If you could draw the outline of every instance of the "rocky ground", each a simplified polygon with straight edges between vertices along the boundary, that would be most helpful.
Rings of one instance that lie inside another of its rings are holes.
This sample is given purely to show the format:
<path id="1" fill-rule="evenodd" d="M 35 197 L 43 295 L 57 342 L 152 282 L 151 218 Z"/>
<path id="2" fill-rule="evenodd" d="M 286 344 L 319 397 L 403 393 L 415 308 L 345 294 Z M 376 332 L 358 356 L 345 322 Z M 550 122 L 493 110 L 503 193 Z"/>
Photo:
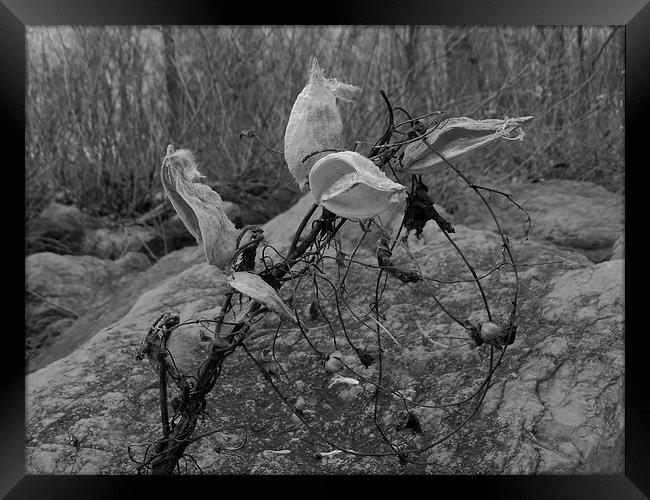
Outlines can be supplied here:
<path id="1" fill-rule="evenodd" d="M 474 393 L 482 383 L 490 360 L 490 346 L 473 347 L 465 331 L 443 314 L 432 298 L 433 293 L 455 314 L 475 322 L 485 319 L 480 296 L 473 282 L 404 284 L 391 277 L 381 302 L 388 334 L 382 335 L 384 383 L 408 398 L 423 432 L 404 429 L 405 408 L 401 397 L 382 396 L 377 416 L 384 432 L 405 448 L 422 447 L 452 433 L 448 439 L 421 454 L 418 463 L 401 464 L 395 459 L 336 454 L 317 459 L 315 453 L 332 451 L 288 411 L 244 352 L 231 356 L 208 403 L 205 429 L 224 429 L 187 448 L 203 472 L 281 474 L 309 473 L 488 474 L 577 473 L 621 473 L 623 469 L 623 377 L 624 371 L 622 198 L 585 182 L 556 181 L 512 187 L 513 196 L 534 218 L 529 242 L 518 239 L 523 226 L 518 214 L 497 206 L 520 266 L 518 337 L 506 352 L 480 410 L 457 434 L 450 432 L 473 411 L 473 403 L 445 407 Z M 126 448 L 156 439 L 160 431 L 156 376 L 147 362 L 135 360 L 135 351 L 151 323 L 163 312 L 177 312 L 182 320 L 215 316 L 227 286 L 220 271 L 203 262 L 197 246 L 179 249 L 152 263 L 145 253 L 127 253 L 116 260 L 41 252 L 27 256 L 26 333 L 35 345 L 27 381 L 27 471 L 34 473 L 136 473 Z M 362 367 L 351 349 L 341 349 L 359 385 L 335 384 L 299 331 L 283 325 L 275 346 L 276 365 L 271 350 L 276 317 L 271 313 L 257 328 L 258 335 L 249 348 L 272 373 L 273 381 L 303 413 L 313 431 L 356 451 L 386 452 L 373 422 L 372 383 L 379 366 Z M 476 206 L 468 202 L 466 209 L 450 217 L 456 229 L 454 239 L 480 275 L 493 270 L 500 256 L 502 242 Z M 411 237 L 410 252 L 416 257 L 425 276 L 446 282 L 471 278 L 462 261 L 441 233 L 429 223 L 420 242 Z M 200 324 L 177 329 L 170 348 L 181 371 L 192 373 L 206 354 Z M 483 280 L 495 318 L 506 322 L 515 283 L 512 268 L 505 266 Z M 282 248 L 311 203 L 307 195 L 291 209 L 263 226 L 269 242 Z M 348 280 L 352 310 L 366 308 L 374 293 L 375 271 L 358 266 Z M 326 318 L 306 314 L 310 340 L 319 352 L 334 350 Z M 359 325 L 349 333 L 356 342 L 371 349 L 376 346 L 376 332 Z M 312 287 L 303 287 L 292 296 L 298 310 L 307 311 L 315 296 Z M 353 247 L 360 230 L 352 225 L 341 235 L 344 248 Z M 359 260 L 373 262 L 369 249 L 360 248 Z M 246 437 L 245 446 L 228 452 Z M 324 312 L 332 319 L 332 304 Z M 198 472 L 188 461 L 188 472 Z"/>

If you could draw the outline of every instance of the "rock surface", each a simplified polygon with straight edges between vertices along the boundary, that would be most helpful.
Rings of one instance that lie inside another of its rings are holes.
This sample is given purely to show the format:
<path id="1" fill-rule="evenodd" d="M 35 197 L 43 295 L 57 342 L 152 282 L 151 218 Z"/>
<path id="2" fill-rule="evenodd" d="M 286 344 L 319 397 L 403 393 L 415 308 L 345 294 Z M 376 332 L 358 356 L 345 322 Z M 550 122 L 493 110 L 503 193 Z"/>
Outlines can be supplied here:
<path id="1" fill-rule="evenodd" d="M 26 283 L 26 320 L 25 325 L 27 346 L 29 357 L 35 354 L 31 350 L 49 344 L 66 330 L 76 320 L 92 309 L 95 305 L 112 297 L 114 292 L 124 286 L 138 272 L 148 268 L 151 262 L 142 254 L 131 253 L 116 261 L 109 261 L 89 256 L 64 256 L 48 252 L 32 254 L 25 259 Z"/>
<path id="2" fill-rule="evenodd" d="M 625 236 L 623 233 L 616 241 L 613 246 L 613 250 L 611 260 L 620 259 L 625 259 Z"/>
<path id="3" fill-rule="evenodd" d="M 39 215 L 27 228 L 26 241 L 26 249 L 28 254 L 40 252 L 53 252 L 61 254 L 77 254 L 81 250 L 85 233 L 99 227 L 99 220 L 81 212 L 77 207 L 55 203 L 51 203 L 45 207 Z"/>
<path id="4" fill-rule="evenodd" d="M 236 203 L 229 201 L 223 201 L 223 208 L 224 212 L 229 219 L 239 228 L 241 224 L 241 219 L 243 215 L 243 211 Z"/>
<path id="5" fill-rule="evenodd" d="M 196 240 L 187 229 L 177 214 L 166 220 L 157 228 L 156 235 L 147 242 L 146 250 L 150 252 L 157 257 L 161 257 L 179 249 L 190 246 L 196 246 Z"/>
<path id="6" fill-rule="evenodd" d="M 331 451 L 332 447 L 317 440 L 282 404 L 246 354 L 239 351 L 226 361 L 222 376 L 207 404 L 206 429 L 224 429 L 192 445 L 188 450 L 206 473 L 296 474 L 301 473 L 457 473 L 461 474 L 600 473 L 618 474 L 623 472 L 623 260 L 613 260 L 594 265 L 585 256 L 538 242 L 514 242 L 513 253 L 520 264 L 518 335 L 492 377 L 492 384 L 478 413 L 458 432 L 420 456 L 426 465 L 400 465 L 394 457 L 376 458 L 336 454 L 316 460 L 313 453 Z M 139 275 L 150 279 L 146 287 L 134 287 L 132 306 L 75 351 L 27 376 L 27 471 L 31 473 L 135 473 L 135 466 L 128 456 L 127 445 L 154 440 L 160 435 L 156 376 L 146 361 L 135 361 L 134 352 L 152 322 L 163 312 L 178 312 L 183 320 L 214 317 L 226 288 L 220 271 L 201 262 L 196 253 L 184 255 L 162 281 L 154 278 L 156 265 Z M 483 382 L 491 359 L 488 345 L 473 349 L 465 331 L 440 310 L 433 294 L 457 317 L 477 322 L 486 319 L 481 296 L 458 255 L 442 235 L 427 226 L 424 238 L 409 245 L 427 279 L 426 283 L 402 284 L 391 277 L 381 300 L 384 330 L 380 330 L 384 364 L 383 383 L 421 406 L 410 405 L 421 424 L 422 434 L 397 429 L 404 423 L 402 399 L 383 393 L 378 421 L 391 439 L 407 448 L 419 447 L 448 434 L 472 410 L 474 403 L 432 409 L 471 395 Z M 368 379 L 356 386 L 335 382 L 297 329 L 282 325 L 275 345 L 274 362 L 272 347 L 277 318 L 271 313 L 256 328 L 257 337 L 249 343 L 250 349 L 315 430 L 353 450 L 386 452 L 372 419 L 373 405 L 368 405 L 377 375 L 377 363 L 364 369 L 339 330 L 334 305 L 321 297 L 328 289 L 324 284 L 320 296 L 350 370 L 342 372 L 343 376 Z M 497 234 L 456 225 L 454 239 L 480 275 L 492 272 L 482 281 L 496 322 L 505 323 L 516 283 L 510 266 L 494 270 L 500 260 L 501 242 Z M 199 323 L 177 329 L 170 348 L 181 371 L 192 373 L 206 354 Z M 351 310 L 364 311 L 374 296 L 376 270 L 357 266 L 347 281 Z M 326 320 L 318 316 L 305 320 L 313 346 L 323 354 L 335 350 Z M 292 232 L 305 210 L 269 221 L 266 235 Z M 372 322 L 369 329 L 359 324 L 348 332 L 354 343 L 373 349 L 378 335 Z M 292 294 L 296 310 L 308 310 L 315 293 L 305 283 Z M 240 451 L 225 451 L 241 442 L 246 425 L 249 440 Z M 373 255 L 361 248 L 357 259 L 372 263 Z M 350 252 L 356 240 L 344 236 L 343 247 Z M 395 263 L 406 261 L 405 251 L 395 251 Z M 460 281 L 452 285 L 433 280 Z M 143 448 L 133 449 L 141 457 Z"/>
<path id="7" fill-rule="evenodd" d="M 83 239 L 83 243 L 80 250 L 80 254 L 94 256 L 103 259 L 108 259 L 113 260 L 118 259 L 129 252 L 137 252 L 146 253 L 147 247 L 157 235 L 157 231 L 149 227 L 135 226 L 130 226 L 126 227 L 113 229 L 105 228 L 96 229 L 85 234 Z"/>
<path id="8" fill-rule="evenodd" d="M 311 193 L 307 193 L 298 200 L 290 209 L 268 221 L 264 226 L 264 236 L 267 244 L 281 248 L 287 247 L 291 242 L 294 234 L 298 225 L 302 219 L 315 202 Z M 321 211 L 318 208 L 310 218 L 306 227 L 309 228 L 314 221 L 320 217 Z"/>
<path id="9" fill-rule="evenodd" d="M 532 222 L 530 239 L 547 241 L 564 248 L 581 252 L 595 262 L 601 262 L 611 257 L 614 243 L 623 231 L 624 211 L 624 197 L 608 191 L 601 186 L 588 182 L 564 180 L 550 180 L 545 182 L 516 184 L 504 187 L 489 186 L 512 195 L 513 199 L 529 212 Z M 490 203 L 494 208 L 504 231 L 511 237 L 521 237 L 526 229 L 526 215 L 498 194 L 492 194 Z M 454 221 L 478 229 L 497 230 L 493 220 L 478 196 L 471 193 L 463 207 L 454 216 Z M 488 197 L 488 193 L 482 193 Z"/>
<path id="10" fill-rule="evenodd" d="M 38 337 L 41 329 L 46 328 L 41 336 L 47 339 L 47 347 L 30 352 L 28 371 L 35 371 L 58 359 L 71 353 L 99 331 L 121 319 L 144 292 L 156 286 L 190 266 L 203 261 L 203 253 L 196 247 L 188 247 L 163 257 L 152 266 L 144 254 L 132 253 L 120 260 L 113 262 L 90 257 L 64 256 L 51 256 L 44 259 L 39 253 L 28 257 L 26 267 L 29 283 L 34 282 L 48 300 L 57 304 L 58 297 L 63 297 L 63 302 L 76 308 L 74 315 L 52 305 L 43 304 L 37 297 L 28 297 L 26 304 L 26 329 Z M 77 270 L 84 265 L 90 265 L 90 272 L 83 274 L 82 282 L 84 287 L 94 292 L 87 294 L 75 286 L 75 274 L 60 273 L 61 269 L 71 268 Z M 55 274 L 59 277 L 51 283 L 38 277 L 39 268 L 45 270 L 45 276 Z M 46 262 L 43 267 L 33 266 L 29 263 L 35 259 Z M 123 262 L 140 262 L 142 267 L 125 267 Z M 57 335 L 47 335 L 47 329 L 58 328 Z M 107 270 L 116 271 L 112 275 Z M 56 283 L 64 283 L 60 288 Z"/>
<path id="11" fill-rule="evenodd" d="M 196 241 L 186 228 L 179 217 L 175 215 L 155 226 L 145 224 L 120 226 L 110 221 L 88 215 L 73 206 L 51 202 L 29 226 L 26 238 L 26 254 L 49 252 L 65 255 L 88 255 L 103 259 L 116 260 L 131 252 L 142 253 L 155 260 L 177 249 L 196 245 Z M 241 222 L 242 212 L 240 207 L 232 202 L 224 202 L 224 212 L 239 227 Z M 157 208 L 162 210 L 163 215 L 166 207 L 161 205 Z"/>

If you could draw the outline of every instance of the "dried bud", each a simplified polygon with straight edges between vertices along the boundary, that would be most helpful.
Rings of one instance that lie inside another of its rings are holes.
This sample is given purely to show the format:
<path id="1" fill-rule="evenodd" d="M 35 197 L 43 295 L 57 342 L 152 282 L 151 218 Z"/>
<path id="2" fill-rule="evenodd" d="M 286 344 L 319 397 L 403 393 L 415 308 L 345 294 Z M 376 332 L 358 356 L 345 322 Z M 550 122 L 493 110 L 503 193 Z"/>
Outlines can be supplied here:
<path id="1" fill-rule="evenodd" d="M 433 166 L 444 161 L 436 152 L 448 159 L 455 157 L 501 138 L 508 140 L 523 140 L 525 133 L 520 126 L 534 117 L 531 116 L 516 118 L 475 120 L 465 117 L 450 118 L 443 121 L 428 132 L 425 138 L 430 147 L 421 140 L 409 144 L 404 150 L 403 165 L 398 171 L 411 174 L 423 174 L 431 171 Z"/>
<path id="2" fill-rule="evenodd" d="M 198 244 L 203 246 L 207 262 L 222 269 L 229 261 L 235 250 L 238 231 L 225 214 L 222 200 L 220 196 L 208 186 L 198 183 L 199 178 L 203 177 L 197 169 L 193 154 L 188 150 L 180 150 L 174 151 L 172 146 L 168 146 L 161 170 L 162 185 L 166 194 L 180 218 L 188 230 L 195 238 Z"/>
<path id="3" fill-rule="evenodd" d="M 372 161 L 358 153 L 349 151 L 335 153 L 331 153 L 317 161 L 309 175 L 309 180 L 312 194 L 317 203 L 339 216 L 354 219 L 362 219 L 375 216 L 398 204 L 401 196 L 407 188 L 390 180 Z"/>
<path id="4" fill-rule="evenodd" d="M 302 190 L 307 190 L 309 173 L 312 167 L 325 153 L 313 155 L 303 163 L 303 159 L 310 154 L 326 149 L 340 149 L 341 141 L 342 123 L 336 103 L 337 98 L 348 101 L 353 99 L 360 89 L 352 85 L 340 83 L 335 79 L 326 79 L 315 57 L 309 72 L 309 81 L 297 98 L 292 109 L 285 133 L 284 154 L 289 169 Z"/>
<path id="5" fill-rule="evenodd" d="M 391 261 L 392 253 L 388 245 L 388 240 L 384 237 L 378 237 L 376 245 L 376 253 L 379 267 L 392 267 L 393 265 Z"/>
<path id="6" fill-rule="evenodd" d="M 343 354 L 339 351 L 335 351 L 330 353 L 325 360 L 324 367 L 326 371 L 330 373 L 334 373 L 338 372 L 342 370 L 344 366 L 344 361 L 343 363 L 344 358 Z"/>
<path id="7" fill-rule="evenodd" d="M 480 325 L 480 336 L 485 342 L 489 342 L 494 341 L 498 339 L 502 336 L 503 332 L 502 328 L 494 323 L 490 322 L 485 322 Z"/>

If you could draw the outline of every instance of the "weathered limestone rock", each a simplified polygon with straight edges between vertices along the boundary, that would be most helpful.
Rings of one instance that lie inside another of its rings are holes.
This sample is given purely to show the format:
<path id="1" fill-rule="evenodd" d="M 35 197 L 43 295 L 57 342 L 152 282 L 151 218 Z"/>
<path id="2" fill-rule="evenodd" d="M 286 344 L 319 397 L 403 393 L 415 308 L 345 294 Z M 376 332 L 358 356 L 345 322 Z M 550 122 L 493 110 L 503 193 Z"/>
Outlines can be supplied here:
<path id="1" fill-rule="evenodd" d="M 514 200 L 528 211 L 532 220 L 530 239 L 550 242 L 560 247 L 579 251 L 595 262 L 601 262 L 611 257 L 614 243 L 623 231 L 624 211 L 624 197 L 608 191 L 603 187 L 590 182 L 563 180 L 550 180 L 545 182 L 520 184 L 502 187 L 496 186 L 489 186 L 512 195 Z M 519 237 L 525 232 L 526 215 L 500 195 L 492 194 L 490 202 L 499 218 L 503 230 L 513 238 Z M 495 230 L 496 226 L 482 202 L 474 193 L 468 193 L 466 202 L 458 213 L 454 214 L 454 221 L 473 228 Z"/>
<path id="2" fill-rule="evenodd" d="M 36 219 L 28 225 L 26 238 L 27 254 L 39 252 L 55 252 L 61 254 L 75 254 L 79 253 L 83 245 L 84 234 L 88 231 L 98 228 L 100 224 L 98 220 L 80 211 L 77 207 L 55 203 L 51 203 L 45 207 Z"/>
<path id="3" fill-rule="evenodd" d="M 112 260 L 117 259 L 129 252 L 136 252 L 147 253 L 146 248 L 157 234 L 155 230 L 151 228 L 138 226 L 129 226 L 115 229 L 103 228 L 98 229 L 85 233 L 83 242 L 80 253 L 84 255 L 89 255 L 104 259 L 108 259 Z"/>
<path id="4" fill-rule="evenodd" d="M 610 260 L 621 259 L 625 259 L 625 235 L 621 233 L 621 235 L 616 241 L 613 246 L 613 252 Z"/>
<path id="5" fill-rule="evenodd" d="M 26 331 L 39 337 L 39 332 L 44 328 L 42 336 L 48 339 L 44 348 L 31 352 L 28 371 L 33 371 L 73 352 L 99 331 L 121 319 L 143 293 L 203 259 L 197 246 L 185 248 L 167 255 L 152 265 L 142 253 L 132 253 L 123 259 L 113 262 L 90 257 L 56 256 L 43 257 L 31 256 L 26 260 L 28 290 L 30 281 L 53 303 L 75 307 L 75 315 L 43 302 L 36 297 L 28 297 L 26 316 Z M 100 273 L 108 269 L 124 269 L 124 274 L 117 274 L 118 279 L 104 279 L 105 275 Z M 129 261 L 142 263 L 142 267 L 124 266 Z M 61 271 L 70 266 L 76 273 Z M 84 265 L 90 266 L 90 271 L 83 273 Z M 31 265 L 38 260 L 43 261 L 40 265 Z M 57 276 L 53 280 L 46 279 L 53 274 Z M 52 336 L 51 329 L 59 332 Z M 62 304 L 55 302 L 61 298 Z"/>
<path id="6" fill-rule="evenodd" d="M 40 347 L 51 342 L 53 338 L 62 334 L 75 320 L 89 311 L 98 303 L 108 299 L 137 273 L 149 267 L 150 261 L 142 254 L 131 253 L 116 261 L 109 261 L 89 256 L 66 256 L 45 252 L 31 255 L 25 259 L 26 277 L 26 322 L 25 326 L 28 349 Z"/>
<path id="7" fill-rule="evenodd" d="M 118 226 L 112 222 L 87 215 L 74 206 L 51 202 L 28 227 L 26 238 L 26 254 L 49 252 L 65 255 L 87 255 L 105 259 L 116 260 L 131 252 L 141 252 L 154 260 L 178 249 L 196 245 L 196 241 L 187 230 L 176 214 L 158 226 L 140 225 Z M 241 224 L 242 210 L 237 204 L 228 201 L 223 203 L 226 215 L 239 227 Z"/>

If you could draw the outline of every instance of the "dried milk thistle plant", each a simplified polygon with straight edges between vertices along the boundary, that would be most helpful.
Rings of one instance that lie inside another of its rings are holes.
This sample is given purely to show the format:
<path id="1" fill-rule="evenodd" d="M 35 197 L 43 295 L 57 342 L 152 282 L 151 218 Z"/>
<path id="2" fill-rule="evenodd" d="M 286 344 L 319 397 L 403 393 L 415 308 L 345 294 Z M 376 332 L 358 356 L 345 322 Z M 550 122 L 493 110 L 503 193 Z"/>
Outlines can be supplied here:
<path id="1" fill-rule="evenodd" d="M 499 140 L 522 140 L 522 125 L 533 117 L 476 120 L 465 117 L 448 118 L 439 110 L 414 118 L 402 107 L 394 107 L 385 93 L 381 91 L 387 110 L 386 127 L 366 155 L 342 148 L 342 120 L 336 100 L 359 99 L 360 88 L 327 77 L 314 58 L 309 71 L 309 80 L 293 106 L 285 133 L 284 158 L 298 185 L 313 196 L 314 203 L 297 227 L 286 252 L 267 243 L 262 228 L 255 225 L 237 229 L 223 212 L 221 196 L 198 181 L 201 177 L 191 152 L 168 147 L 160 169 L 164 191 L 180 217 L 204 251 L 207 262 L 220 269 L 229 287 L 216 318 L 184 320 L 171 311 L 156 318 L 143 341 L 137 358 L 147 359 L 157 374 L 159 387 L 161 435 L 151 442 L 129 446 L 129 454 L 141 473 L 167 474 L 187 470 L 188 464 L 200 472 L 198 462 L 186 449 L 197 440 L 233 429 L 207 428 L 205 417 L 210 411 L 205 400 L 220 379 L 225 361 L 239 349 L 252 360 L 269 386 L 324 451 L 313 450 L 315 460 L 341 453 L 361 457 L 394 457 L 401 464 L 422 464 L 422 456 L 453 436 L 477 415 L 496 370 L 516 336 L 520 278 L 510 245 L 488 200 L 491 195 L 503 196 L 522 210 L 509 194 L 473 183 L 450 161 L 457 156 Z M 388 375 L 390 349 L 399 349 L 402 341 L 388 330 L 382 298 L 387 287 L 408 287 L 442 280 L 424 275 L 408 247 L 409 237 L 420 238 L 427 223 L 434 224 L 462 259 L 471 278 L 456 281 L 473 284 L 485 321 L 469 321 L 476 311 L 456 311 L 428 287 L 432 301 L 466 332 L 465 342 L 487 351 L 485 370 L 477 387 L 464 387 L 463 395 L 436 404 L 417 402 Z M 374 439 L 342 441 L 328 432 L 314 413 L 304 410 L 292 393 L 292 377 L 277 355 L 276 345 L 283 334 L 297 333 L 318 361 L 315 377 L 328 383 L 327 389 L 336 386 L 361 386 L 363 404 L 353 417 Z M 502 263 L 480 277 L 453 237 L 454 227 L 437 212 L 422 175 L 444 168 L 450 169 L 481 199 L 493 218 L 502 242 Z M 180 372 L 167 342 L 182 326 L 199 323 L 210 330 L 208 353 L 193 375 Z M 483 281 L 488 275 L 506 265 L 511 267 L 515 276 L 507 320 L 495 318 Z M 416 415 L 419 408 L 440 409 L 446 424 L 426 430 Z M 263 359 L 257 342 L 272 331 L 272 369 Z M 360 284 L 352 278 L 361 270 L 375 274 L 373 285 L 366 290 L 349 291 Z M 343 225 L 358 226 L 356 242 L 339 237 Z M 389 427 L 385 417 L 400 408 L 400 425 Z M 300 296 L 312 298 L 307 313 L 300 306 Z M 364 311 L 354 294 L 370 298 Z M 241 441 L 232 451 L 246 445 L 247 431 L 241 429 Z M 280 291 L 292 294 L 293 300 L 282 299 Z M 381 221 L 398 220 L 387 228 Z M 260 329 L 271 322 L 273 329 Z"/>

